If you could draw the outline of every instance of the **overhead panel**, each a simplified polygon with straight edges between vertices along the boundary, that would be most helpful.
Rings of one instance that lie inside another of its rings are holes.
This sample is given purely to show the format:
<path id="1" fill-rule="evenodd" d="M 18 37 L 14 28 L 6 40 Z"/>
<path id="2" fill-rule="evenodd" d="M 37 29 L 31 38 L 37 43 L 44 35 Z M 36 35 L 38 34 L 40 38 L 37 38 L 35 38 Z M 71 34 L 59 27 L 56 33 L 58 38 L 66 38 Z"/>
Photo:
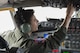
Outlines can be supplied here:
<path id="1" fill-rule="evenodd" d="M 0 5 L 0 8 L 4 8 L 4 7 L 14 7 L 14 8 L 18 8 L 18 7 L 51 6 L 51 7 L 55 7 L 55 8 L 64 8 L 64 7 L 67 7 L 67 4 L 72 3 L 76 9 L 80 9 L 80 0 L 9 0 L 7 2 L 4 2 L 6 4 Z M 1 0 L 2 1 L 2 0 Z M 4 1 L 4 0 L 3 1 Z"/>

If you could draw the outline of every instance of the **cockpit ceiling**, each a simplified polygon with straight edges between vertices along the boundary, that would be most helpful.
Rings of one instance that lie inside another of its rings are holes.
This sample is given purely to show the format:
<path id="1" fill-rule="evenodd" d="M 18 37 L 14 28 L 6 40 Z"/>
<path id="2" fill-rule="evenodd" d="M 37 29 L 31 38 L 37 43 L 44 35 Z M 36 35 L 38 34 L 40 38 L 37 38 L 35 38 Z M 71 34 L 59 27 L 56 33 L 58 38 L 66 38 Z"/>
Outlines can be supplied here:
<path id="1" fill-rule="evenodd" d="M 15 7 L 13 8 L 22 7 L 28 7 L 41 6 L 49 6 L 57 8 L 62 8 L 66 7 L 68 3 L 73 3 L 75 7 L 78 7 L 79 9 L 80 5 L 80 0 L 0 0 L 0 8 L 9 7 Z"/>

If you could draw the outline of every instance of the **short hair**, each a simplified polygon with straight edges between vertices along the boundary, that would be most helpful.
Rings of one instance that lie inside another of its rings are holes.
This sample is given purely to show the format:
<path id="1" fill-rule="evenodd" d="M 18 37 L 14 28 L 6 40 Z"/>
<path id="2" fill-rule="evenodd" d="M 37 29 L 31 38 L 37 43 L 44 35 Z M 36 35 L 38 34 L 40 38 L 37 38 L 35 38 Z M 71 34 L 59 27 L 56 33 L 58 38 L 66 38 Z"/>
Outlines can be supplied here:
<path id="1" fill-rule="evenodd" d="M 22 7 L 18 8 L 18 12 L 17 10 L 16 13 L 14 17 L 16 23 L 19 28 L 21 24 L 22 25 L 24 23 L 29 23 L 30 25 L 32 15 L 34 14 L 34 10 L 32 9 L 28 9 L 26 10 L 22 9 Z"/>

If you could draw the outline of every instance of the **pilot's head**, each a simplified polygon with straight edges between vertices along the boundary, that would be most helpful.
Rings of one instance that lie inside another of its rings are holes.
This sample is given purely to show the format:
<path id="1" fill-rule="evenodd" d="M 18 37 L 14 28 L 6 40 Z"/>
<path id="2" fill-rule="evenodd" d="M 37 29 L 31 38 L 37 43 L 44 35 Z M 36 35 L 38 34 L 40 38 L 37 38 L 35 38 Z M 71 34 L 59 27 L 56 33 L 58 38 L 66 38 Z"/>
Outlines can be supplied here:
<path id="1" fill-rule="evenodd" d="M 24 33 L 28 32 L 32 32 L 38 30 L 38 21 L 35 16 L 34 14 L 34 10 L 33 9 L 29 9 L 25 10 L 21 8 L 18 8 L 18 10 L 15 15 L 15 20 L 17 24 L 17 26 L 23 31 L 21 32 L 26 32 Z"/>

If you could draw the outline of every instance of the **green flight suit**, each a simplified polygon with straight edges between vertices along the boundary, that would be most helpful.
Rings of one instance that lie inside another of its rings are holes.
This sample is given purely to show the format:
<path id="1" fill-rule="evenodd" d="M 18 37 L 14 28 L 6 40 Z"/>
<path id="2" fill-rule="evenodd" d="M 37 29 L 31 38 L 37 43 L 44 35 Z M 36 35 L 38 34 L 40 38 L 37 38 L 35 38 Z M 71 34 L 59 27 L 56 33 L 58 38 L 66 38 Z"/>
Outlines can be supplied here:
<path id="1" fill-rule="evenodd" d="M 46 39 L 43 43 L 38 43 L 40 44 L 35 43 L 33 39 L 31 39 L 29 35 L 26 35 L 26 36 L 21 33 L 20 32 L 18 29 L 16 29 L 10 33 L 6 36 L 7 35 L 2 34 L 4 38 L 9 44 L 10 48 L 13 47 L 21 47 L 24 51 L 24 53 L 49 53 L 49 52 L 53 50 L 51 49 L 57 49 L 60 45 L 61 42 L 65 40 L 64 39 L 66 35 L 66 31 L 67 31 L 65 27 L 61 26 L 63 27 L 61 27 L 55 31 L 53 35 L 51 35 L 47 38 Z"/>

